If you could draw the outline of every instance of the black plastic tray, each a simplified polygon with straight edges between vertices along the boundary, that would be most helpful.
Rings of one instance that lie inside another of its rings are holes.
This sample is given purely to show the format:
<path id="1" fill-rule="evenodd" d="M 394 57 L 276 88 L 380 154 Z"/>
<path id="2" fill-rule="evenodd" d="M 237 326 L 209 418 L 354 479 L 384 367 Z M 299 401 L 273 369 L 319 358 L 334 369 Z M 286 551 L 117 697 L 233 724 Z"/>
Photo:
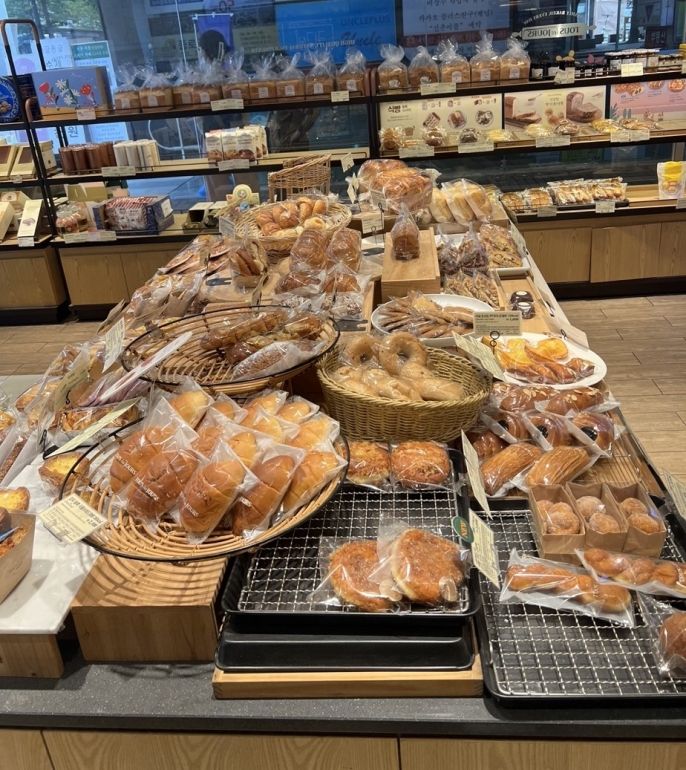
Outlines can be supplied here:
<path id="1" fill-rule="evenodd" d="M 298 623 L 297 632 L 276 633 L 270 617 L 244 617 L 228 612 L 221 631 L 215 661 L 217 667 L 227 672 L 350 671 L 408 670 L 415 671 L 456 671 L 470 668 L 474 659 L 471 624 L 463 626 L 464 635 L 444 626 L 434 628 L 431 633 L 420 633 L 397 635 L 369 633 L 323 633 L 319 618 L 310 618 Z"/>

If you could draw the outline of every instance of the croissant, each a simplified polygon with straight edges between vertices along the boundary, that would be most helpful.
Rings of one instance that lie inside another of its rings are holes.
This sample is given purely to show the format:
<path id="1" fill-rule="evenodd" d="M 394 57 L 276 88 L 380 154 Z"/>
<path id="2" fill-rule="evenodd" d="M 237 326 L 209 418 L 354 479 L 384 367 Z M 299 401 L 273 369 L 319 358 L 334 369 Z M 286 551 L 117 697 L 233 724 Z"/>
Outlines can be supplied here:
<path id="1" fill-rule="evenodd" d="M 557 446 L 538 459 L 527 475 L 526 481 L 529 486 L 540 485 L 560 485 L 572 480 L 582 472 L 588 462 L 588 453 L 581 447 Z"/>
<path id="2" fill-rule="evenodd" d="M 284 510 L 290 511 L 300 507 L 312 499 L 333 476 L 340 465 L 340 460 L 334 453 L 330 452 L 313 450 L 308 453 L 296 470 L 283 502 Z"/>
<path id="3" fill-rule="evenodd" d="M 241 463 L 235 460 L 224 461 L 211 463 L 196 470 L 184 488 L 179 503 L 180 521 L 185 530 L 192 533 L 202 533 L 211 532 L 219 522 L 234 500 L 245 475 L 245 470 Z"/>
<path id="4" fill-rule="evenodd" d="M 130 514 L 146 522 L 156 522 L 172 508 L 196 468 L 198 461 L 194 455 L 186 451 L 171 450 L 162 452 L 154 456 L 145 469 L 134 478 L 134 482 L 128 494 L 127 509 Z"/>
<path id="5" fill-rule="evenodd" d="M 235 535 L 240 535 L 266 522 L 277 509 L 288 487 L 288 482 L 295 466 L 295 460 L 289 456 L 281 455 L 262 462 L 252 470 L 259 480 L 251 489 L 240 497 L 231 511 L 232 525 L 232 530 Z"/>

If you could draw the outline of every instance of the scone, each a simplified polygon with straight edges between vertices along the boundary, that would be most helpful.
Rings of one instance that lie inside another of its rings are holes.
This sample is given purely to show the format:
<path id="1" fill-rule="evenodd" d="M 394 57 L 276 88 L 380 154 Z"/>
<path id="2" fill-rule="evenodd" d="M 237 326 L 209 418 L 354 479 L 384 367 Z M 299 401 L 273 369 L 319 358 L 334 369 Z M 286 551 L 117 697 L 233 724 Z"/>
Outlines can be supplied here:
<path id="1" fill-rule="evenodd" d="M 350 457 L 347 475 L 347 480 L 354 484 L 378 487 L 382 487 L 388 483 L 391 470 L 391 462 L 388 447 L 381 443 L 369 441 L 349 441 L 349 448 Z"/>
<path id="2" fill-rule="evenodd" d="M 52 487 L 56 490 L 60 490 L 67 476 L 73 467 L 79 462 L 78 471 L 78 475 L 83 476 L 87 474 L 90 467 L 90 462 L 86 457 L 81 460 L 81 453 L 75 451 L 56 455 L 49 458 L 39 467 L 38 472 L 43 481 Z"/>
<path id="3" fill-rule="evenodd" d="M 25 487 L 18 487 L 14 488 L 0 488 L 0 507 L 11 511 L 24 512 L 28 510 L 30 502 L 30 495 L 29 490 Z"/>
<path id="4" fill-rule="evenodd" d="M 445 448 L 436 443 L 429 441 L 406 441 L 395 446 L 391 452 L 391 471 L 394 478 L 401 486 L 411 489 L 421 488 L 423 486 L 437 486 L 445 484 L 448 480 L 450 475 L 450 459 Z"/>

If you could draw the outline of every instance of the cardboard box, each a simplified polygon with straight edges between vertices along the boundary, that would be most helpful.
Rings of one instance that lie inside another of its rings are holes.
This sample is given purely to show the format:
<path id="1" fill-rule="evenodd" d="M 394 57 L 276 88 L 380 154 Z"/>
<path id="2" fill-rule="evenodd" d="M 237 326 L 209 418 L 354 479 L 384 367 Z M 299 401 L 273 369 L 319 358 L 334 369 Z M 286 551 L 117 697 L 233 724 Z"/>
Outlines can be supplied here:
<path id="1" fill-rule="evenodd" d="M 542 558 L 573 564 L 581 564 L 574 550 L 584 548 L 586 533 L 582 517 L 575 511 L 572 499 L 564 487 L 557 485 L 532 487 L 528 495 L 533 519 L 533 532 L 539 553 Z M 565 503 L 570 506 L 579 519 L 579 526 L 580 532 L 576 534 L 548 534 L 544 528 L 545 516 L 539 508 L 538 503 L 545 500 L 554 503 Z"/>
<path id="2" fill-rule="evenodd" d="M 595 547 L 614 552 L 623 552 L 627 533 L 627 522 L 606 484 L 597 483 L 588 485 L 571 482 L 566 485 L 566 489 L 574 504 L 580 497 L 589 496 L 598 498 L 605 506 L 605 512 L 617 521 L 621 532 L 602 534 L 586 526 L 585 548 Z"/>
<path id="3" fill-rule="evenodd" d="M 0 193 L 0 201 L 10 203 L 18 217 L 22 214 L 25 205 L 28 200 L 30 200 L 22 191 L 5 191 Z"/>
<path id="4" fill-rule="evenodd" d="M 8 202 L 0 202 L 0 242 L 4 239 L 7 232 L 12 226 L 14 222 L 16 227 L 16 215 L 13 206 Z"/>
<path id="5" fill-rule="evenodd" d="M 78 108 L 93 108 L 98 115 L 105 112 L 111 108 L 111 97 L 107 69 L 103 66 L 86 66 L 58 69 L 52 69 L 31 74 L 42 117 L 66 115 L 75 115 Z"/>
<path id="6" fill-rule="evenodd" d="M 625 486 L 606 485 L 618 506 L 628 498 L 636 498 L 644 504 L 652 516 L 659 520 L 661 527 L 660 532 L 647 534 L 633 527 L 627 516 L 627 533 L 623 550 L 627 553 L 651 557 L 659 557 L 666 539 L 666 528 L 661 515 L 652 501 L 643 485 L 638 483 Z"/>
<path id="7" fill-rule="evenodd" d="M 17 153 L 14 160 L 10 174 L 10 178 L 18 178 L 16 177 L 30 178 L 36 176 L 36 170 L 33 155 L 29 144 L 21 144 L 17 146 Z"/>
<path id="8" fill-rule="evenodd" d="M 28 200 L 25 204 L 18 230 L 17 238 L 31 237 L 35 237 L 40 217 L 43 202 L 40 198 L 39 200 Z"/>
<path id="9" fill-rule="evenodd" d="M 0 145 L 0 177 L 9 177 L 13 165 L 17 155 L 18 147 L 17 145 Z"/>
<path id="10" fill-rule="evenodd" d="M 35 527 L 35 515 L 26 513 L 10 513 L 11 527 L 22 527 L 27 530 L 25 535 L 19 543 L 0 557 L 0 603 L 8 596 L 27 574 L 31 568 Z"/>

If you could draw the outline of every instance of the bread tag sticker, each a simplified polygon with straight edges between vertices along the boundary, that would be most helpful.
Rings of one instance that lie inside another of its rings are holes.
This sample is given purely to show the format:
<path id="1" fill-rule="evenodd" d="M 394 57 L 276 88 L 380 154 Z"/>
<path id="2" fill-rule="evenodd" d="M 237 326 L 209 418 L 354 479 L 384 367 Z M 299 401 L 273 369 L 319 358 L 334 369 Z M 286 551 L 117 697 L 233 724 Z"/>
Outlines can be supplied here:
<path id="1" fill-rule="evenodd" d="M 124 347 L 125 329 L 125 319 L 121 318 L 105 333 L 105 355 L 103 371 L 107 371 L 118 359 Z"/>
<path id="2" fill-rule="evenodd" d="M 481 366 L 498 379 L 504 380 L 504 373 L 497 361 L 491 348 L 483 344 L 478 338 L 459 334 L 454 331 L 453 336 L 457 348 L 464 351 L 470 356 L 476 359 Z"/>
<path id="3" fill-rule="evenodd" d="M 462 439 L 463 453 L 467 469 L 467 473 L 474 496 L 490 519 L 492 515 L 483 484 L 480 468 L 480 462 L 476 451 L 467 437 L 464 431 L 462 431 Z"/>
<path id="4" fill-rule="evenodd" d="M 473 535 L 473 541 L 471 547 L 472 559 L 475 567 L 496 587 L 500 589 L 500 574 L 493 530 L 470 508 L 469 517 L 469 522 Z"/>
<path id="5" fill-rule="evenodd" d="M 72 544 L 80 541 L 94 532 L 106 523 L 105 518 L 76 494 L 70 494 L 39 514 L 39 518 L 48 531 L 59 540 L 66 544 Z"/>

